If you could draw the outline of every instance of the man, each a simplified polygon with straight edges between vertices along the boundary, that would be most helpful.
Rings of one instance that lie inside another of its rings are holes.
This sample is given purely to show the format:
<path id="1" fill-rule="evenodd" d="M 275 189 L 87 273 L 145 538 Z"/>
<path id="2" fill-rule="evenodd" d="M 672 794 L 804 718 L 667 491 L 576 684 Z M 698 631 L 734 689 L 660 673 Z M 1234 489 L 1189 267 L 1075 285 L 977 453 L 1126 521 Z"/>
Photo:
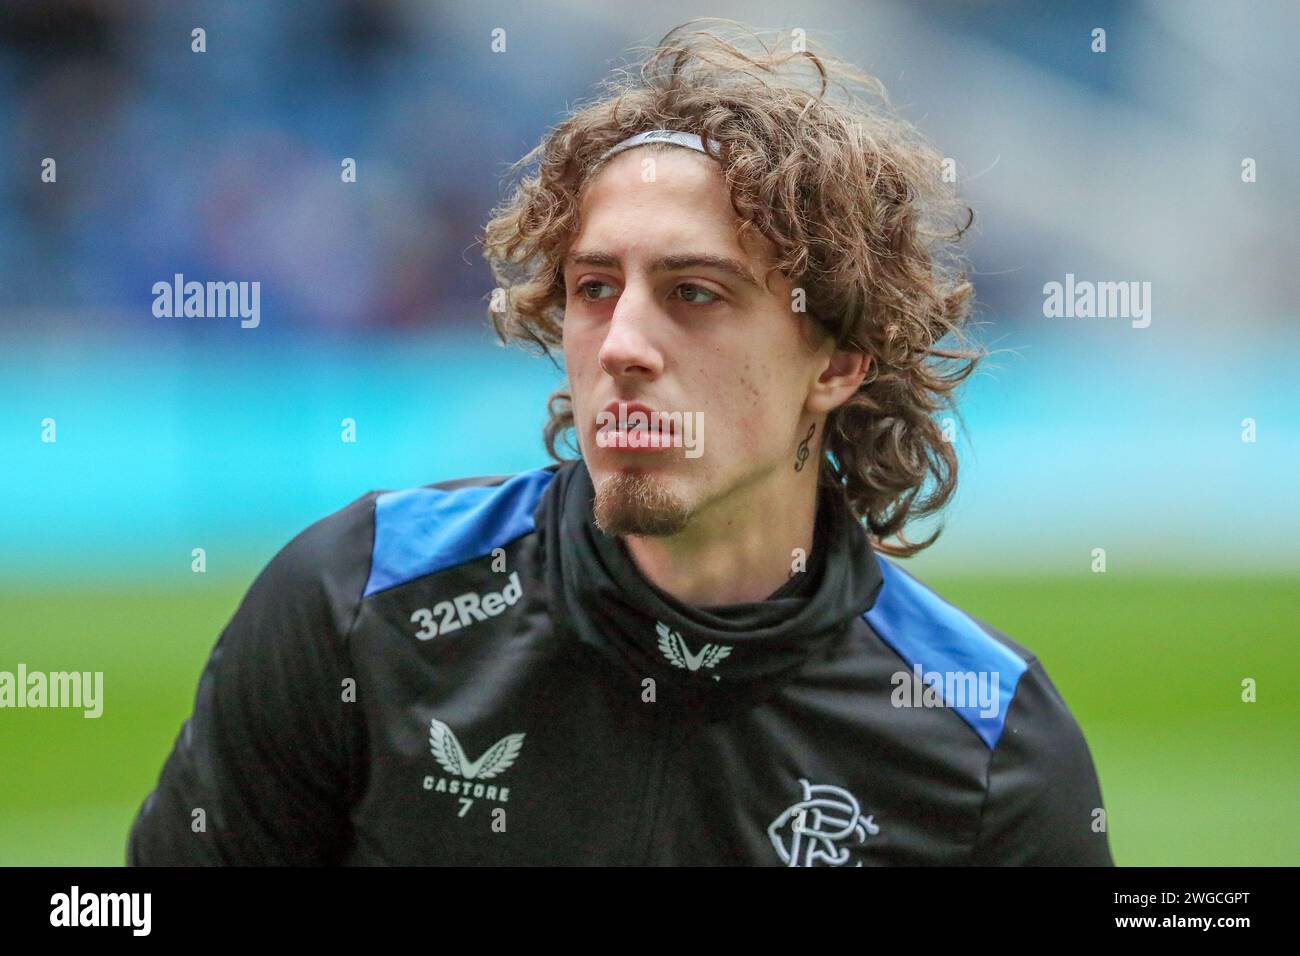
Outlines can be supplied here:
<path id="1" fill-rule="evenodd" d="M 194 711 L 129 837 L 131 863 L 866 865 L 885 864 L 1110 864 L 1101 796 L 1085 738 L 1040 663 L 1023 646 L 945 602 L 889 559 L 924 548 L 902 538 L 904 523 L 940 508 L 954 489 L 956 460 L 933 418 L 977 358 L 936 344 L 963 321 L 971 291 L 926 224 L 947 209 L 936 155 L 887 112 L 837 104 L 790 78 L 801 62 L 850 77 L 836 60 L 768 52 L 748 59 L 729 41 L 679 29 L 668 35 L 636 79 L 566 119 L 532 156 L 541 162 L 487 226 L 486 252 L 502 285 L 492 316 L 501 337 L 563 348 L 569 386 L 553 397 L 546 443 L 560 463 L 512 476 L 468 479 L 363 497 L 299 535 L 263 571 L 220 639 L 200 682 Z M 564 461 L 554 443 L 572 425 L 582 457 Z"/>

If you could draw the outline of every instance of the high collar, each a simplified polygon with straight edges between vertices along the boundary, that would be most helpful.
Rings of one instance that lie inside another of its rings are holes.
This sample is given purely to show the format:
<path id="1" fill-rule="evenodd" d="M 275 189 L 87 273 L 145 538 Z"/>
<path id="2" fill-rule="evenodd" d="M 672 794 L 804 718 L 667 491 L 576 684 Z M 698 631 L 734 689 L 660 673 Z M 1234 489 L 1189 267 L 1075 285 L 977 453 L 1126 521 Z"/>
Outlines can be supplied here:
<path id="1" fill-rule="evenodd" d="M 839 495 L 826 488 L 819 492 L 818 536 L 826 550 L 811 597 L 787 597 L 703 608 L 682 603 L 646 579 L 619 538 L 606 536 L 596 527 L 593 514 L 594 486 L 584 462 L 579 459 L 561 464 L 538 505 L 535 521 L 545 540 L 548 591 L 561 603 L 551 613 L 557 625 L 642 680 L 652 677 L 661 690 L 657 696 L 709 710 L 726 703 L 760 698 L 788 679 L 825 643 L 838 635 L 872 606 L 883 581 L 866 533 Z"/>

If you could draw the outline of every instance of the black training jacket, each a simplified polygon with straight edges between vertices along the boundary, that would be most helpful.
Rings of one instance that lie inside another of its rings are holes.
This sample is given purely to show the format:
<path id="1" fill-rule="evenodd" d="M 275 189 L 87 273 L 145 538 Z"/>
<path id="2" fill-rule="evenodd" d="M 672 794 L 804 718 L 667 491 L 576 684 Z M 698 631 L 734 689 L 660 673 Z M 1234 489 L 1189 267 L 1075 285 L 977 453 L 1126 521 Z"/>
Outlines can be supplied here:
<path id="1" fill-rule="evenodd" d="M 766 601 L 705 608 L 684 605 L 643 578 L 620 539 L 606 537 L 593 526 L 591 477 L 580 459 L 506 477 L 473 478 L 364 496 L 298 534 L 262 571 L 220 636 L 199 682 L 194 708 L 130 831 L 126 859 L 132 865 L 221 864 L 626 865 L 740 865 L 1027 864 L 1112 865 L 1099 783 L 1081 730 L 1036 657 L 1005 635 L 953 606 L 875 550 L 839 495 L 821 491 L 810 566 Z"/>

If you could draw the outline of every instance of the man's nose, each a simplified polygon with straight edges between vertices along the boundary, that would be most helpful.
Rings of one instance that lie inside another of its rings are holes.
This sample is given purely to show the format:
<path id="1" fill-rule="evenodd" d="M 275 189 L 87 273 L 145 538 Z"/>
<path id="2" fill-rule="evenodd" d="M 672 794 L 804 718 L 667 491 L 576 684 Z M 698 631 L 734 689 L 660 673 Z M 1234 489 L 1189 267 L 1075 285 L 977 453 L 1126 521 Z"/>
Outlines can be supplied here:
<path id="1" fill-rule="evenodd" d="M 652 339 L 653 330 L 659 320 L 655 302 L 650 291 L 630 284 L 620 295 L 612 313 L 606 335 L 599 354 L 600 365 L 607 374 L 617 377 L 633 374 L 654 377 L 662 372 L 662 358 Z"/>

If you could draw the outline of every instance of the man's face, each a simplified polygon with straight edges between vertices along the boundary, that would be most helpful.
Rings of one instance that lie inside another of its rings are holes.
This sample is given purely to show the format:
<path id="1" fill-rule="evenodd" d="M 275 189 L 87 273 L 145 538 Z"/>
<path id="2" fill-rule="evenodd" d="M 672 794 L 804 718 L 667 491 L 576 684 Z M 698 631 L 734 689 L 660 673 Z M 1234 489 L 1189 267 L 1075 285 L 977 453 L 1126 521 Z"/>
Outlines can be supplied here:
<path id="1" fill-rule="evenodd" d="M 793 469 L 799 420 L 814 379 L 817 355 L 800 336 L 790 281 L 770 267 L 771 243 L 757 236 L 739 242 L 736 217 L 718 164 L 701 153 L 674 147 L 666 150 L 632 149 L 617 156 L 593 177 L 582 200 L 580 230 L 570 245 L 564 268 L 566 296 L 563 343 L 579 446 L 596 488 L 595 519 L 605 534 L 668 535 L 683 531 L 696 515 L 782 469 Z M 699 457 L 690 457 L 686 447 L 629 448 L 615 435 L 601 446 L 598 416 L 608 408 L 617 416 L 619 403 L 641 403 L 653 412 L 678 412 L 703 426 Z M 643 180 L 643 160 L 654 159 L 654 181 Z M 753 278 L 752 282 L 726 268 L 728 261 Z"/>

